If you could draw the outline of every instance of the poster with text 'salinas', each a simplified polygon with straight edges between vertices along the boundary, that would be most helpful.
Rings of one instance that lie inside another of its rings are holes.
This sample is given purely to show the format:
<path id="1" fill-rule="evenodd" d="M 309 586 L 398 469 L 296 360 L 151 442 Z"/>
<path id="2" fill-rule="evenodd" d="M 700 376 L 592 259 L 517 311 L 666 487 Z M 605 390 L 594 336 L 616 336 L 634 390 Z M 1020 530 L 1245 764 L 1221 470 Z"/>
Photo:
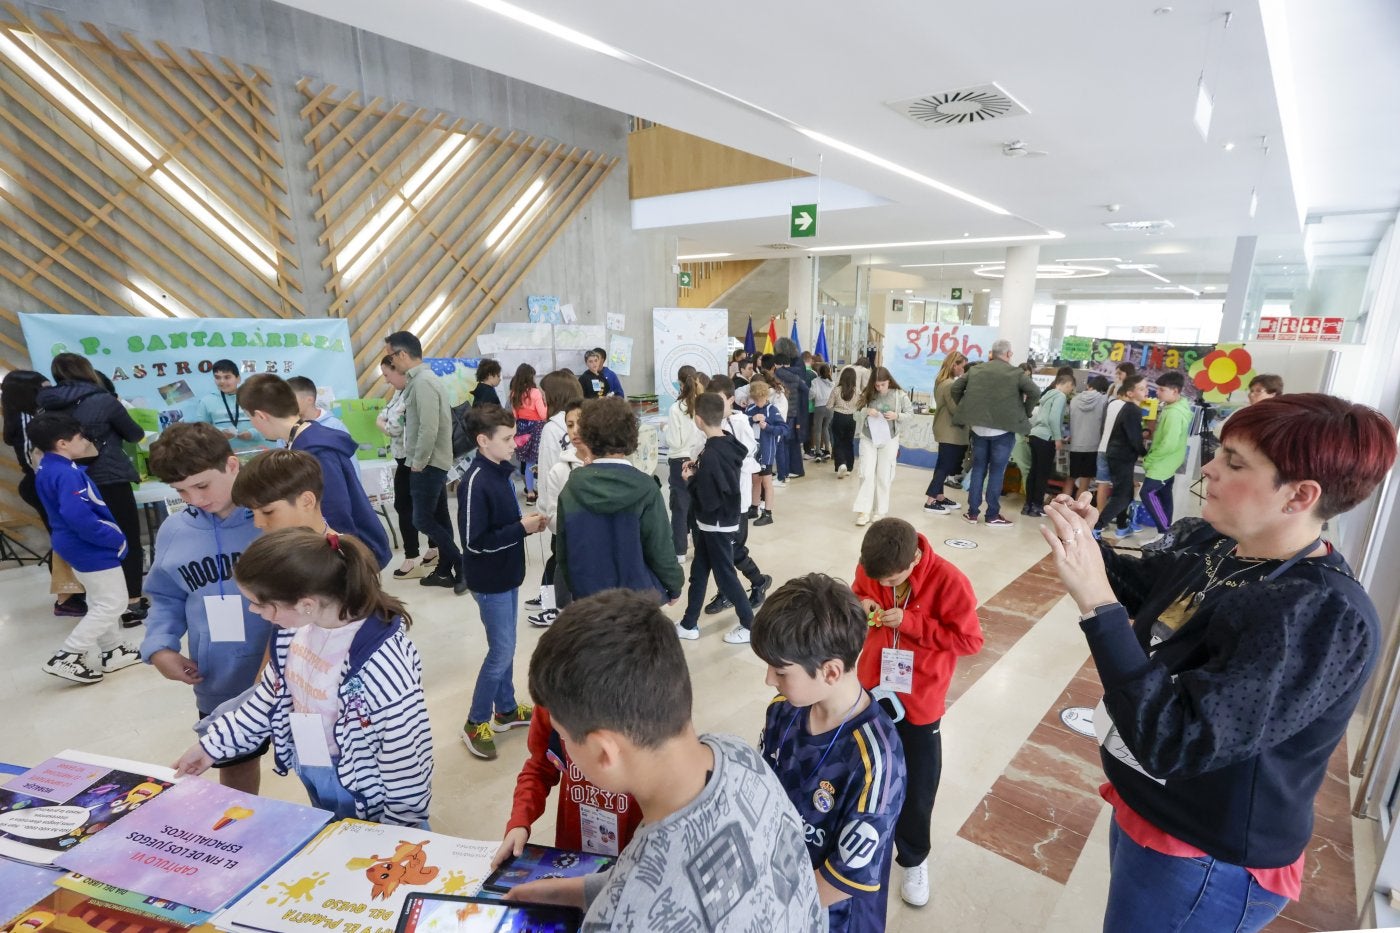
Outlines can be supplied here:
<path id="1" fill-rule="evenodd" d="M 123 823 L 120 827 L 57 859 L 59 866 L 128 891 L 163 898 L 200 911 L 216 911 L 263 878 L 268 871 L 304 845 L 333 816 L 329 812 L 297 804 L 249 795 L 208 780 L 187 778 Z"/>
<path id="2" fill-rule="evenodd" d="M 51 864 L 60 854 L 80 845 L 136 812 L 173 786 L 175 776 L 171 770 L 153 765 L 68 750 L 0 784 L 0 856 L 40 865 Z"/>
<path id="3" fill-rule="evenodd" d="M 331 826 L 278 869 L 212 921 L 217 928 L 234 933 L 257 931 L 321 933 L 327 929 L 342 933 L 392 933 L 408 893 L 435 893 L 471 896 L 477 892 L 499 843 L 455 838 L 418 829 L 346 819 Z"/>

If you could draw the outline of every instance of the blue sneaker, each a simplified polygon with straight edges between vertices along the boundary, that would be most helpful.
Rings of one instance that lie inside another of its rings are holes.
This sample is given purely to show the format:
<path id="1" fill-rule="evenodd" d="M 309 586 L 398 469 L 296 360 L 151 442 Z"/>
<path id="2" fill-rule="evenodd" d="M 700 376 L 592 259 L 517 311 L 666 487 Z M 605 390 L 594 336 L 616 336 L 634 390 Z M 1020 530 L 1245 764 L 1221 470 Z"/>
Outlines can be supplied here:
<path id="1" fill-rule="evenodd" d="M 1096 542 L 1102 540 L 1102 533 L 1100 529 L 1094 528 L 1091 533 L 1093 537 Z"/>
<path id="2" fill-rule="evenodd" d="M 1135 522 L 1131 522 L 1127 528 L 1120 531 L 1119 533 L 1119 537 L 1129 537 L 1134 536 L 1140 533 L 1144 530 L 1144 527 Z"/>

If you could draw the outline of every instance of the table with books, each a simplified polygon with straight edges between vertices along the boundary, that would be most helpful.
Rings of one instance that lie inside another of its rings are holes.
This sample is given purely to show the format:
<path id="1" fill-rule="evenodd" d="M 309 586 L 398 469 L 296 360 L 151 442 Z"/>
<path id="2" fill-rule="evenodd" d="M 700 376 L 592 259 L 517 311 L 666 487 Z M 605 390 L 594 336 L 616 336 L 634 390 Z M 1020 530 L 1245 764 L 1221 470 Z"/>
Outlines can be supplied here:
<path id="1" fill-rule="evenodd" d="M 333 930 L 343 933 L 390 933 L 415 927 L 400 925 L 400 915 L 427 928 L 434 911 L 451 910 L 462 922 L 457 929 L 491 929 L 510 908 L 501 901 L 489 868 L 499 841 L 459 839 L 418 828 L 334 818 L 331 813 L 308 806 L 244 794 L 203 778 L 178 778 L 167 768 L 69 750 L 27 770 L 0 765 L 0 929 L 20 933 L 170 933 L 192 929 L 238 933 Z M 612 861 L 579 853 L 557 853 L 570 864 L 594 858 L 590 872 Z M 553 929 L 577 929 L 572 912 L 541 909 L 545 914 L 564 918 Z"/>

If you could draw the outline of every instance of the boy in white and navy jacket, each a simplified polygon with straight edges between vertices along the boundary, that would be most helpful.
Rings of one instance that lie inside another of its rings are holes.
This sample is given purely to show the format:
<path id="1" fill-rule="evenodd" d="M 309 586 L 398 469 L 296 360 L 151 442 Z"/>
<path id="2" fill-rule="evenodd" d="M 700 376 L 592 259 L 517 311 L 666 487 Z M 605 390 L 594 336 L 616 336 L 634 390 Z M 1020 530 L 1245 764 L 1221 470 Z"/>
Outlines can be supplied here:
<path id="1" fill-rule="evenodd" d="M 36 491 L 50 519 L 52 549 L 69 563 L 87 595 L 87 611 L 58 650 L 43 666 L 43 671 L 78 684 L 100 683 L 104 675 L 141 662 L 139 653 L 123 644 L 120 637 L 120 617 L 127 608 L 127 591 L 121 563 L 128 550 L 127 540 L 84 469 L 73 460 L 97 456 L 96 446 L 82 433 L 80 422 L 66 414 L 42 414 L 30 421 L 25 430 L 32 446 L 44 453 L 36 473 Z M 91 667 L 88 656 L 95 647 L 100 653 L 100 663 Z"/>

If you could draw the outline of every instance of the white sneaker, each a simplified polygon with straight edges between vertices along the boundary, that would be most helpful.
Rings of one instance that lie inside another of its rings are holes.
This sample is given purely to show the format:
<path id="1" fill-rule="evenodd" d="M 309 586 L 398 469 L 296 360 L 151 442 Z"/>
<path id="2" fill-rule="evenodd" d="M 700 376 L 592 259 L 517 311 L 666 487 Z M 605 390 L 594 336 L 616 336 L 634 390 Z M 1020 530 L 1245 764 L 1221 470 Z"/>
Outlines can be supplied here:
<path id="1" fill-rule="evenodd" d="M 849 472 L 848 468 L 844 463 L 838 467 L 836 472 L 838 477 L 843 479 L 847 476 Z"/>
<path id="2" fill-rule="evenodd" d="M 788 485 L 786 480 L 774 480 L 773 484 L 775 488 L 784 488 Z"/>
<path id="3" fill-rule="evenodd" d="M 109 651 L 101 652 L 100 659 L 100 665 L 103 673 L 111 673 L 131 666 L 141 662 L 141 656 L 139 652 L 125 645 L 121 645 Z"/>
<path id="4" fill-rule="evenodd" d="M 101 670 L 94 670 L 88 665 L 84 655 L 76 652 L 58 651 L 41 667 L 44 671 L 58 677 L 80 684 L 100 683 L 103 677 Z"/>
<path id="5" fill-rule="evenodd" d="M 700 636 L 699 628 L 690 629 L 684 627 L 677 622 L 676 627 L 677 636 L 681 639 L 686 640 L 698 640 Z"/>
<path id="6" fill-rule="evenodd" d="M 555 609 L 548 609 L 536 614 L 527 616 L 527 621 L 531 626 L 541 628 L 546 628 L 553 624 L 559 614 L 559 610 Z"/>
<path id="7" fill-rule="evenodd" d="M 877 522 L 885 518 L 887 513 L 875 513 L 872 520 Z"/>
<path id="8" fill-rule="evenodd" d="M 900 892 L 902 900 L 911 906 L 920 907 L 925 906 L 929 899 L 929 885 L 927 860 L 917 865 L 905 869 Z"/>
<path id="9" fill-rule="evenodd" d="M 860 512 L 855 519 L 855 525 L 859 527 L 867 525 L 871 521 L 870 513 L 866 512 Z"/>
<path id="10" fill-rule="evenodd" d="M 750 630 L 745 628 L 741 625 L 737 625 L 722 638 L 724 642 L 730 644 L 750 644 L 751 636 Z"/>

